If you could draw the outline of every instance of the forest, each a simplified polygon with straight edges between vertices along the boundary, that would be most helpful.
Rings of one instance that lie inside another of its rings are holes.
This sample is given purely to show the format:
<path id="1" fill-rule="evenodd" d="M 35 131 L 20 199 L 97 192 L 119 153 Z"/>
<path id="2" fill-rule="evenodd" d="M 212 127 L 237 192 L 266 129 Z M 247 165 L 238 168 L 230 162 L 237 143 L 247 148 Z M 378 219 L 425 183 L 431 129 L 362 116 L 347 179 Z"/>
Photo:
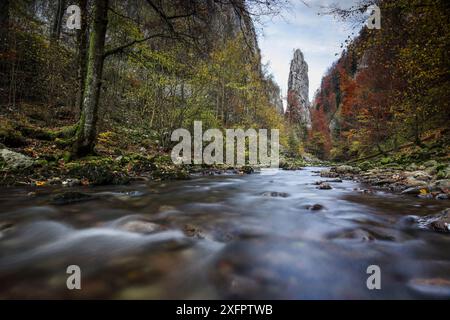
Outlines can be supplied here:
<path id="1" fill-rule="evenodd" d="M 147 310 L 193 317 L 223 313 L 231 315 L 279 315 L 280 309 L 274 300 L 349 300 L 450 299 L 450 4 L 447 0 L 348 0 L 336 2 L 325 0 L 0 0 L 0 300 L 33 299 L 190 300 L 184 303 L 143 305 Z M 251 304 L 235 303 L 212 306 L 202 300 L 256 300 Z M 302 309 L 292 302 L 293 313 Z"/>
<path id="2" fill-rule="evenodd" d="M 71 29 L 67 22 L 70 17 L 64 9 L 70 4 L 66 1 L 3 1 L 2 22 L 2 48 L 1 71 L 1 120 L 0 142 L 7 147 L 17 148 L 36 159 L 38 168 L 33 173 L 36 179 L 54 169 L 61 172 L 78 170 L 79 159 L 87 159 L 98 165 L 105 165 L 109 171 L 124 171 L 129 166 L 142 165 L 139 161 L 157 158 L 168 164 L 165 157 L 173 144 L 170 140 L 171 132 L 178 128 L 193 128 L 193 120 L 202 121 L 206 128 L 274 128 L 284 130 L 283 116 L 275 109 L 272 99 L 278 87 L 261 64 L 253 20 L 263 15 L 275 15 L 282 5 L 273 1 L 185 1 L 77 1 L 81 10 L 80 29 Z M 4 176 L 4 184 L 11 182 Z M 111 161 L 120 157 L 123 161 Z"/>
<path id="3" fill-rule="evenodd" d="M 340 58 L 330 68 L 322 80 L 322 84 L 315 97 L 312 115 L 312 129 L 308 138 L 309 149 L 319 156 L 340 161 L 354 160 L 376 154 L 388 157 L 389 152 L 398 153 L 403 145 L 418 147 L 410 152 L 417 154 L 423 152 L 424 159 L 430 157 L 425 150 L 427 145 L 439 148 L 442 156 L 448 155 L 450 109 L 448 104 L 450 91 L 450 39 L 449 6 L 446 1 L 403 1 L 380 1 L 383 27 L 379 30 L 362 29 L 356 38 L 346 40 L 346 47 Z M 334 14 L 341 15 L 345 19 L 350 19 L 360 12 L 340 12 L 334 9 Z"/>

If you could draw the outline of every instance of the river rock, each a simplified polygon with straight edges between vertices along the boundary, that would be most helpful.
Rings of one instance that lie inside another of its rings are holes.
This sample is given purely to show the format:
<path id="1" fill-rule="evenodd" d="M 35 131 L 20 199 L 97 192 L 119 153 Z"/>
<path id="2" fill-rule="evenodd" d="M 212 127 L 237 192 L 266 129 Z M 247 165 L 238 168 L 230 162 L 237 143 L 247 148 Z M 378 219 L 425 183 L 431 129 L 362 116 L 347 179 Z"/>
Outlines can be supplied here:
<path id="1" fill-rule="evenodd" d="M 261 194 L 263 195 L 261 196 L 268 197 L 280 197 L 285 198 L 289 197 L 289 194 L 284 192 L 265 192 Z"/>
<path id="2" fill-rule="evenodd" d="M 419 225 L 428 229 L 430 229 L 437 232 L 446 233 L 450 233 L 450 208 L 447 208 L 447 209 L 438 214 L 434 215 L 431 215 L 419 218 L 418 221 Z"/>
<path id="3" fill-rule="evenodd" d="M 330 190 L 333 188 L 329 185 L 331 184 L 325 183 L 321 183 L 318 187 L 318 189 L 323 190 Z"/>
<path id="4" fill-rule="evenodd" d="M 126 231 L 145 234 L 154 232 L 160 229 L 160 225 L 150 222 L 141 220 L 138 220 L 134 221 L 129 221 L 125 223 L 120 227 L 121 229 Z"/>
<path id="5" fill-rule="evenodd" d="M 187 224 L 183 226 L 183 231 L 187 236 L 196 238 L 200 239 L 204 239 L 205 238 L 205 234 L 204 234 L 202 229 L 199 227 L 192 224 Z"/>
<path id="6" fill-rule="evenodd" d="M 415 171 L 408 174 L 409 177 L 413 177 L 415 180 L 424 181 L 430 181 L 432 178 L 432 176 L 426 172 L 424 171 Z"/>
<path id="7" fill-rule="evenodd" d="M 404 185 L 411 188 L 414 187 L 427 187 L 427 183 L 424 181 L 418 180 L 412 177 L 408 177 L 403 181 Z"/>
<path id="8" fill-rule="evenodd" d="M 320 171 L 320 173 L 321 178 L 322 177 L 331 178 L 338 178 L 339 176 L 340 175 L 336 172 L 332 172 L 331 170 L 324 170 Z"/>
<path id="9" fill-rule="evenodd" d="M 450 190 L 450 179 L 445 179 L 443 180 L 438 180 L 432 183 L 431 183 L 429 187 L 431 191 L 435 192 L 439 192 L 448 193 Z"/>
<path id="10" fill-rule="evenodd" d="M 336 172 L 339 174 L 356 174 L 360 172 L 361 171 L 359 168 L 350 166 L 348 165 L 343 165 L 341 166 L 335 167 L 334 170 Z"/>
<path id="11" fill-rule="evenodd" d="M 25 169 L 30 168 L 34 163 L 33 159 L 27 156 L 20 153 L 15 152 L 5 148 L 4 149 L 0 149 L 0 158 L 3 159 L 4 165 L 4 169 L 10 170 Z"/>
<path id="12" fill-rule="evenodd" d="M 324 209 L 325 207 L 323 205 L 319 204 L 316 204 L 312 205 L 308 205 L 304 207 L 308 210 L 315 211 L 319 211 Z"/>
<path id="13" fill-rule="evenodd" d="M 63 186 L 68 187 L 72 187 L 81 185 L 81 181 L 77 179 L 67 179 L 62 182 L 62 184 Z"/>
<path id="14" fill-rule="evenodd" d="M 420 194 L 420 192 L 421 188 L 419 187 L 410 187 L 412 188 L 408 188 L 401 192 L 401 194 L 416 195 Z"/>
<path id="15" fill-rule="evenodd" d="M 437 200 L 447 200 L 449 199 L 449 195 L 447 194 L 438 194 L 436 197 Z"/>
<path id="16" fill-rule="evenodd" d="M 51 200 L 51 204 L 58 205 L 63 205 L 80 202 L 89 201 L 97 198 L 93 196 L 85 193 L 79 192 L 63 192 L 65 193 L 60 193 L 53 196 Z"/>

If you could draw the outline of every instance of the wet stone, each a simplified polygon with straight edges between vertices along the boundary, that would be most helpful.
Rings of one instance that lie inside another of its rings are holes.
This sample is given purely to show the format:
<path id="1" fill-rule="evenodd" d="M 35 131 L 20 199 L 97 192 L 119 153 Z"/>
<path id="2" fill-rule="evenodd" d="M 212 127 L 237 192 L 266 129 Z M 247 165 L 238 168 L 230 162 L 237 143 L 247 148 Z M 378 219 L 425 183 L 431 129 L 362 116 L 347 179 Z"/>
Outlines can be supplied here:
<path id="1" fill-rule="evenodd" d="M 284 192 L 265 192 L 261 194 L 263 195 L 261 196 L 268 197 L 278 197 L 285 198 L 289 197 L 289 194 Z"/>
<path id="2" fill-rule="evenodd" d="M 318 187 L 318 189 L 323 190 L 330 190 L 333 188 L 329 185 L 331 184 L 325 183 L 321 183 Z"/>
<path id="3" fill-rule="evenodd" d="M 145 233 L 151 233 L 157 231 L 161 229 L 160 225 L 151 222 L 145 221 L 129 221 L 124 224 L 121 227 L 122 230 L 131 232 L 147 234 Z"/>
<path id="4" fill-rule="evenodd" d="M 97 198 L 93 196 L 85 193 L 79 192 L 63 192 L 65 193 L 60 193 L 53 196 L 50 202 L 51 204 L 58 205 L 63 205 L 75 203 L 88 201 L 96 199 Z"/>
<path id="5" fill-rule="evenodd" d="M 305 209 L 312 211 L 319 211 L 325 209 L 325 207 L 323 205 L 319 204 L 315 204 L 313 205 L 309 205 L 305 206 Z"/>

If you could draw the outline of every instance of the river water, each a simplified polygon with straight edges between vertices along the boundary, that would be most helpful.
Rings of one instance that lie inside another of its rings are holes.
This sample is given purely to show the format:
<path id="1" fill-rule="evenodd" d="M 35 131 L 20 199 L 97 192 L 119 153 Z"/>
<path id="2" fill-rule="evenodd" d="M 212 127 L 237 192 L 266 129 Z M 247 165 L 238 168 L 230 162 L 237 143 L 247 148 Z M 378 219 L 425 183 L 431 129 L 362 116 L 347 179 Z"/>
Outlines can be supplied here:
<path id="1" fill-rule="evenodd" d="M 407 216 L 419 216 L 437 213 L 449 204 L 445 201 L 428 200 L 379 192 L 366 192 L 368 188 L 355 182 L 330 183 L 332 190 L 319 190 L 314 182 L 325 180 L 316 173 L 322 168 L 309 168 L 300 171 L 282 171 L 242 176 L 221 176 L 195 177 L 188 181 L 134 184 L 125 186 L 71 188 L 70 192 L 82 192 L 87 200 L 66 204 L 55 200 L 55 194 L 70 191 L 66 188 L 42 188 L 38 189 L 14 188 L 0 190 L 0 298 L 53 298 L 174 299 L 313 299 L 450 298 L 450 236 L 420 229 Z M 67 290 L 68 265 L 78 265 L 81 270 L 81 290 Z M 381 290 L 369 290 L 367 286 L 367 268 L 372 265 L 379 266 L 381 273 Z"/>

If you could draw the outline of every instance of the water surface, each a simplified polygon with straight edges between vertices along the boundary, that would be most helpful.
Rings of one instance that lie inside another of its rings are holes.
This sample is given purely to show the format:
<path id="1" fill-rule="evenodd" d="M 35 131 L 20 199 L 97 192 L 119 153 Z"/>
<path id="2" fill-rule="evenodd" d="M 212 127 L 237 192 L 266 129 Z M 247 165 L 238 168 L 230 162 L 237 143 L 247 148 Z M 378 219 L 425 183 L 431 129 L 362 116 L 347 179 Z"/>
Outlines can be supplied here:
<path id="1" fill-rule="evenodd" d="M 363 192 L 368 188 L 355 182 L 331 183 L 333 190 L 318 190 L 314 182 L 325 180 L 317 175 L 317 167 L 298 171 L 277 171 L 270 175 L 196 177 L 189 181 L 143 184 L 95 188 L 82 187 L 69 190 L 92 195 L 93 199 L 62 205 L 54 201 L 55 194 L 70 191 L 66 188 L 46 188 L 36 189 L 16 188 L 0 190 L 0 298 L 35 298 L 204 299 L 240 298 L 253 299 L 351 299 L 406 298 L 450 298 L 450 236 L 419 229 L 410 222 L 409 215 L 419 216 L 437 213 L 446 207 L 446 201 L 426 200 L 380 192 Z M 66 267 L 77 264 L 82 270 L 82 289 L 70 291 L 66 286 Z M 382 270 L 382 290 L 367 290 L 367 268 L 377 264 Z"/>

